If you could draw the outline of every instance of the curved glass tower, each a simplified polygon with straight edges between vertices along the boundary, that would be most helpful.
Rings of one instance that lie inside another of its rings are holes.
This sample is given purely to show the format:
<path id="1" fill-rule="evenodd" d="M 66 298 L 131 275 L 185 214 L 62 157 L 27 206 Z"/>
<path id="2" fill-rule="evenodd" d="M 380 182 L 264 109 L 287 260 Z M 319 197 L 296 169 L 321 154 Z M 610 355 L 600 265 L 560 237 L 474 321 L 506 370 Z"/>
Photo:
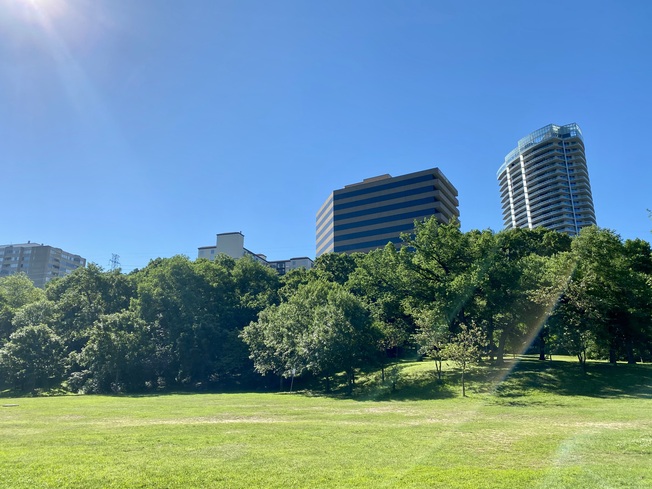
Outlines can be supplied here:
<path id="1" fill-rule="evenodd" d="M 497 174 L 500 187 L 503 218 L 505 228 L 534 228 L 539 226 L 573 235 L 579 234 L 580 228 L 596 224 L 595 214 L 592 197 L 582 134 L 578 124 L 573 123 L 562 126 L 550 124 L 530 134 L 518 141 L 518 146 L 507 155 Z"/>

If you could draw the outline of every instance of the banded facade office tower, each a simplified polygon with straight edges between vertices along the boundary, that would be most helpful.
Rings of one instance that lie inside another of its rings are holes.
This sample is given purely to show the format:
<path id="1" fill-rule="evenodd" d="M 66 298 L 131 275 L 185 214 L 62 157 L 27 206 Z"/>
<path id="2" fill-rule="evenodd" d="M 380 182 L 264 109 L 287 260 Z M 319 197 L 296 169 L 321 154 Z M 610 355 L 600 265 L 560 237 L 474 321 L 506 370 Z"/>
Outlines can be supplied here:
<path id="1" fill-rule="evenodd" d="M 576 123 L 561 126 L 550 124 L 530 134 L 518 141 L 518 146 L 507 155 L 497 174 L 500 187 L 504 225 L 506 229 L 543 227 L 573 235 L 579 234 L 580 228 L 596 224 L 596 220 L 585 154 L 585 150 L 582 132 Z"/>
<path id="2" fill-rule="evenodd" d="M 364 252 L 383 247 L 389 242 L 401 243 L 400 234 L 414 230 L 414 221 L 434 216 L 440 221 L 445 223 L 459 215 L 457 196 L 458 192 L 438 168 L 434 168 L 396 177 L 385 175 L 366 179 L 359 183 L 348 185 L 341 189 L 333 191 L 321 207 L 316 216 L 316 256 L 330 252 Z"/>

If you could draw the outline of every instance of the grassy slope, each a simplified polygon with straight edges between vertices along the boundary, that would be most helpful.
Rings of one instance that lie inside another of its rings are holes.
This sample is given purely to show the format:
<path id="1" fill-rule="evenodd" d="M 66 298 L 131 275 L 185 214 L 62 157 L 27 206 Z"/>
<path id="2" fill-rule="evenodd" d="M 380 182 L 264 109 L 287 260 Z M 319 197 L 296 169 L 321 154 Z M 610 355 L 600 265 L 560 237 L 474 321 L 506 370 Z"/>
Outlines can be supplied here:
<path id="1" fill-rule="evenodd" d="M 294 394 L 212 394 L 123 397 L 101 396 L 1 399 L 0 410 L 0 487 L 27 488 L 159 487 L 164 488 L 214 487 L 459 487 L 652 488 L 652 366 L 592 365 L 584 376 L 576 365 L 565 361 L 541 362 L 525 360 L 512 369 L 484 369 L 472 375 L 470 397 L 462 399 L 450 373 L 445 384 L 434 383 L 429 363 L 404 363 L 397 392 L 363 379 L 358 396 L 352 399 Z"/>

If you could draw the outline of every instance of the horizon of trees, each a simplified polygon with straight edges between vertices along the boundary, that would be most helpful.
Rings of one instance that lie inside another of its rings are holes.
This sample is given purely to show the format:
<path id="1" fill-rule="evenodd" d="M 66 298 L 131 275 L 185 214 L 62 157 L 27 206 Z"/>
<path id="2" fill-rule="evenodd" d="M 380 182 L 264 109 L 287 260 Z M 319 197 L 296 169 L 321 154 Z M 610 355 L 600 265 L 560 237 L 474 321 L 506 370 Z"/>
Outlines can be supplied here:
<path id="1" fill-rule="evenodd" d="M 441 380 L 443 359 L 454 361 L 463 374 L 479 360 L 500 366 L 507 354 L 534 350 L 542 361 L 554 352 L 575 355 L 584 370 L 588 358 L 630 362 L 652 361 L 652 248 L 642 239 L 624 241 L 612 231 L 595 227 L 584 228 L 576 238 L 544 228 L 462 232 L 457 221 L 442 225 L 433 218 L 415 223 L 415 233 L 404 236 L 401 248 L 392 245 L 364 254 L 328 254 L 318 257 L 312 270 L 298 269 L 279 277 L 275 271 L 246 258 L 235 260 L 221 255 L 214 261 L 177 256 L 152 260 L 145 268 L 126 274 L 91 264 L 38 290 L 24 274 L 0 278 L 0 388 L 19 394 L 56 389 L 88 393 L 187 389 L 258 388 L 306 377 L 320 379 L 328 392 L 336 375 L 344 375 L 349 394 L 361 369 L 380 369 L 383 380 L 390 364 L 408 350 L 415 350 L 435 363 L 435 375 Z"/>

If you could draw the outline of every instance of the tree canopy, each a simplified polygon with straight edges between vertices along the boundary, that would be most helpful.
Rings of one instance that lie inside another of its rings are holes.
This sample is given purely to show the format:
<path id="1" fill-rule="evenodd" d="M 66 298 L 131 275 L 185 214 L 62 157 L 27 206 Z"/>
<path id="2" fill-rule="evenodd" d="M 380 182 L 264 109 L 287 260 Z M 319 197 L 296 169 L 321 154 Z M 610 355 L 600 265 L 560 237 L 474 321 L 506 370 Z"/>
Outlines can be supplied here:
<path id="1" fill-rule="evenodd" d="M 465 372 L 479 357 L 499 365 L 507 353 L 535 352 L 543 360 L 553 353 L 575 354 L 583 367 L 589 357 L 631 363 L 652 360 L 652 251 L 649 243 L 640 239 L 623 241 L 615 232 L 597 227 L 584 228 L 575 238 L 548 229 L 462 232 L 458 221 L 443 224 L 432 218 L 415 223 L 414 233 L 403 235 L 403 242 L 363 254 L 326 254 L 319 257 L 311 270 L 293 270 L 283 276 L 249 258 L 235 260 L 221 255 L 214 261 L 177 256 L 152 260 L 145 268 L 124 275 L 120 270 L 106 271 L 93 263 L 47 285 L 44 290 L 35 287 L 24 274 L 0 278 L 0 388 L 23 392 L 61 387 L 77 392 L 134 392 L 169 389 L 266 388 L 287 379 L 320 379 L 328 391 L 336 378 L 343 379 L 347 391 L 351 391 L 361 370 L 380 368 L 384 379 L 385 368 L 406 352 L 417 352 L 434 360 L 436 375 L 441 381 L 445 359 Z"/>

